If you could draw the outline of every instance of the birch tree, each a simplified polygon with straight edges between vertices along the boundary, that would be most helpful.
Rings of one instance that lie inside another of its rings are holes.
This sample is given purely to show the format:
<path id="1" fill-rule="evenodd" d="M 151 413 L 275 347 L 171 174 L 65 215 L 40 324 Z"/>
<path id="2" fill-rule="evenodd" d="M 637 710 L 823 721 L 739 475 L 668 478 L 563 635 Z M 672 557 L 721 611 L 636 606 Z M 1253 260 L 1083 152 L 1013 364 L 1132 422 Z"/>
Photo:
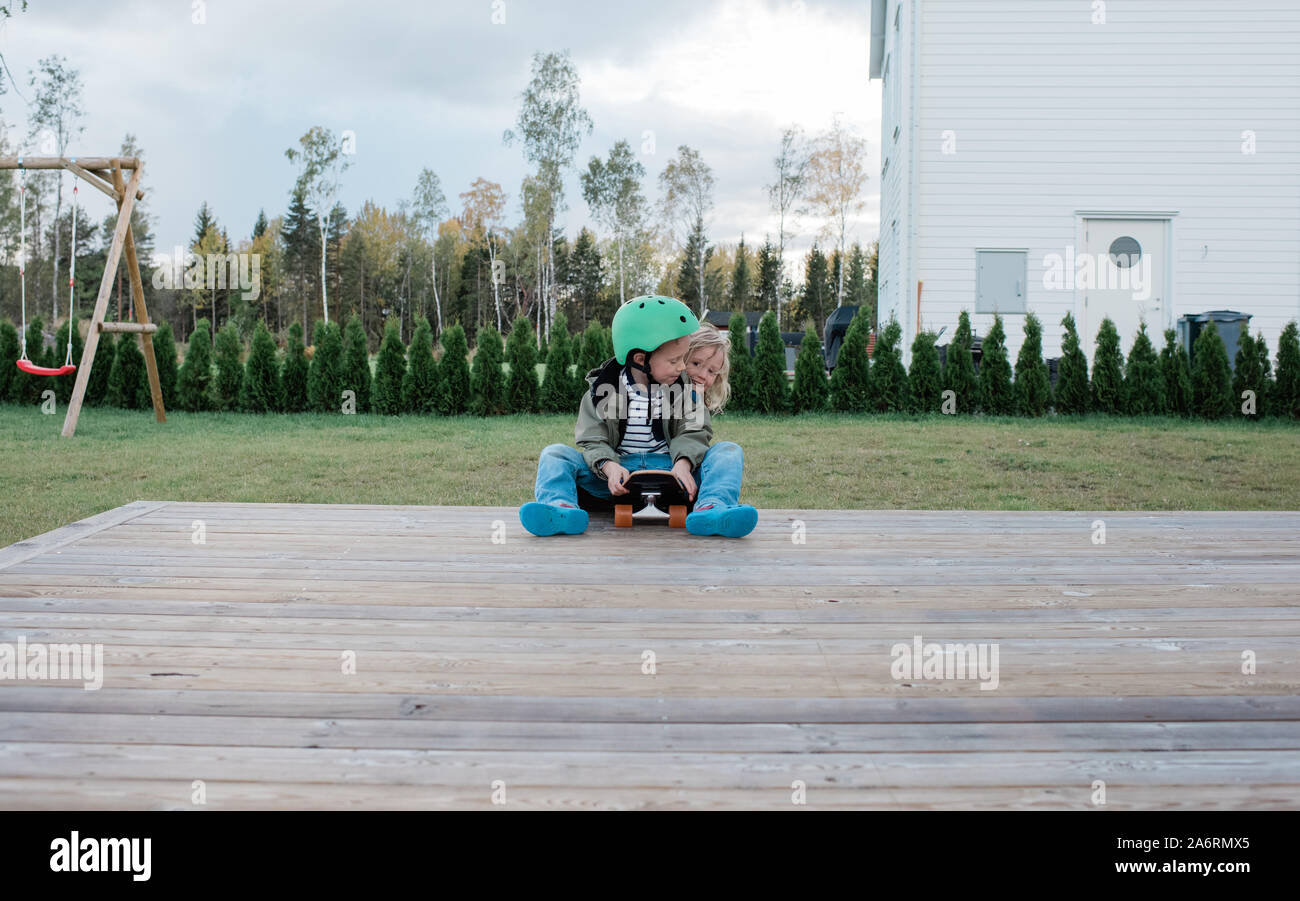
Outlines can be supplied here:
<path id="1" fill-rule="evenodd" d="M 488 249 L 490 266 L 492 273 L 491 278 L 498 333 L 502 330 L 502 318 L 499 285 L 496 275 L 496 262 L 498 254 L 498 242 L 496 232 L 507 203 L 507 195 L 500 185 L 480 177 L 475 180 L 470 190 L 459 195 L 464 205 L 462 221 L 476 241 L 484 243 Z"/>
<path id="2" fill-rule="evenodd" d="M 302 166 L 298 184 L 316 215 L 321 239 L 321 285 L 324 322 L 329 323 L 326 278 L 326 222 L 338 191 L 341 175 L 350 165 L 344 154 L 342 141 L 336 140 L 331 130 L 315 125 L 300 138 L 301 150 L 290 148 L 285 152 L 287 159 Z"/>
<path id="3" fill-rule="evenodd" d="M 697 255 L 694 266 L 698 275 L 700 296 L 700 317 L 704 315 L 707 308 L 707 298 L 705 290 L 705 264 L 707 219 L 713 207 L 713 190 L 715 182 L 711 169 L 702 159 L 699 153 L 686 145 L 679 145 L 677 158 L 669 162 L 658 178 L 662 193 L 660 208 L 675 236 L 680 234 L 679 243 L 685 253 L 689 243 Z M 691 234 L 696 234 L 699 238 L 691 244 Z"/>
<path id="4" fill-rule="evenodd" d="M 579 77 L 567 53 L 534 53 L 531 80 L 522 94 L 516 129 L 503 132 L 503 140 L 508 145 L 518 140 L 522 143 L 526 159 L 538 166 L 536 177 L 544 189 L 542 196 L 547 200 L 544 262 L 540 289 L 546 313 L 546 336 L 555 311 L 554 276 L 554 222 L 557 213 L 563 209 L 563 173 L 570 166 L 583 136 L 593 132 L 592 119 L 580 104 Z"/>
<path id="5" fill-rule="evenodd" d="M 581 175 L 584 197 L 597 221 L 614 232 L 618 263 L 620 303 L 626 302 L 624 248 L 628 236 L 636 233 L 642 223 L 645 199 L 641 192 L 641 180 L 645 175 L 645 168 L 635 157 L 628 142 L 622 139 L 611 149 L 607 164 L 594 155 L 590 161 L 587 171 Z"/>
<path id="6" fill-rule="evenodd" d="M 845 260 L 845 247 L 848 219 L 865 209 L 866 201 L 863 192 L 867 183 L 866 162 L 866 142 L 853 134 L 836 118 L 831 129 L 819 136 L 809 161 L 807 195 L 810 209 L 824 217 L 823 235 L 836 237 L 841 260 Z M 837 307 L 843 305 L 845 265 L 841 265 L 837 288 Z"/>
<path id="7" fill-rule="evenodd" d="M 802 139 L 802 130 L 797 126 L 791 126 L 782 134 L 781 151 L 774 159 L 776 178 L 773 184 L 766 186 L 772 208 L 779 217 L 777 252 L 777 258 L 780 271 L 784 275 L 784 251 L 794 232 L 788 231 L 788 221 L 792 226 L 795 206 L 806 187 L 809 158 L 807 150 Z M 780 303 L 780 291 L 776 292 L 778 322 L 781 316 Z"/>
<path id="8" fill-rule="evenodd" d="M 437 245 L 439 224 L 447 218 L 448 213 L 445 196 L 442 190 L 438 176 L 431 169 L 423 168 L 418 178 L 412 201 L 413 215 L 421 233 L 433 248 Z M 431 254 L 431 272 L 437 324 L 436 336 L 441 334 L 443 329 L 440 297 L 437 280 L 437 252 Z"/>
<path id="9" fill-rule="evenodd" d="M 79 71 L 65 67 L 65 60 L 56 54 L 39 61 L 38 66 L 41 77 L 39 83 L 35 73 L 29 74 L 29 84 L 36 91 L 29 123 L 30 138 L 37 141 L 39 151 L 64 157 L 70 142 L 84 132 L 84 127 L 78 123 L 85 113 L 81 106 L 82 86 Z M 52 284 L 54 320 L 58 319 L 58 299 L 60 284 L 58 275 L 61 238 L 59 225 L 61 213 L 63 181 L 61 172 L 48 177 L 55 179 L 56 189 L 53 270 Z"/>

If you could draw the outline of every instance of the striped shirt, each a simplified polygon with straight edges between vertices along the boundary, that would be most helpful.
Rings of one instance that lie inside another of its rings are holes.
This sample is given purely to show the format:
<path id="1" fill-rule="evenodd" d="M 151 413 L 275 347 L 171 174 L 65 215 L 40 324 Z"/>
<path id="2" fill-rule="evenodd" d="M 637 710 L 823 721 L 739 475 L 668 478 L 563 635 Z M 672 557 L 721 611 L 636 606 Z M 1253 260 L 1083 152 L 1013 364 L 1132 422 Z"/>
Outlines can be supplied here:
<path id="1" fill-rule="evenodd" d="M 628 405 L 626 430 L 622 440 L 617 448 L 618 454 L 668 453 L 668 445 L 666 441 L 654 437 L 651 425 L 651 418 L 660 419 L 662 406 L 661 393 L 657 391 L 649 396 L 647 388 L 637 385 L 633 379 L 629 370 L 625 368 L 623 374 L 627 388 Z"/>

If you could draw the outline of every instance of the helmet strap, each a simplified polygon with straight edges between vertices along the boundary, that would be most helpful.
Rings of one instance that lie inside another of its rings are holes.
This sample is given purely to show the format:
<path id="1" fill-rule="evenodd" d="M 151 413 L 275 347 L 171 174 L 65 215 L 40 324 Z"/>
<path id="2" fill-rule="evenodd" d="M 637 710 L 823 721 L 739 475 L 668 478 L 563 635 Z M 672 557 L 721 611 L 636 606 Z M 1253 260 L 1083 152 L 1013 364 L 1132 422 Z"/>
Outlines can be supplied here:
<path id="1" fill-rule="evenodd" d="M 635 361 L 633 354 L 639 351 L 630 352 L 627 359 L 629 367 L 639 370 L 645 373 L 648 377 L 652 377 L 652 370 L 648 364 L 649 352 L 641 351 L 640 352 L 647 354 L 645 362 L 639 362 Z"/>

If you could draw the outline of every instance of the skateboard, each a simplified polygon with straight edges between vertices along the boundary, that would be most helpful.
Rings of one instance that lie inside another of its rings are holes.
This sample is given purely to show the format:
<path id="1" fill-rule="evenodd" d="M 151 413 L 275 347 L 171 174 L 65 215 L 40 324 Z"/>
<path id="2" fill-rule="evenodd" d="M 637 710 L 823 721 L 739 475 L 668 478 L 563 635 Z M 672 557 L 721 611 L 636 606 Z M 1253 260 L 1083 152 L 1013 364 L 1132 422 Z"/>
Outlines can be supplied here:
<path id="1" fill-rule="evenodd" d="M 631 473 L 624 485 L 629 493 L 610 498 L 580 497 L 580 506 L 587 508 L 613 508 L 616 527 L 625 528 L 633 526 L 634 522 L 667 522 L 670 528 L 685 528 L 686 516 L 694 506 L 675 476 L 670 470 L 640 470 Z"/>

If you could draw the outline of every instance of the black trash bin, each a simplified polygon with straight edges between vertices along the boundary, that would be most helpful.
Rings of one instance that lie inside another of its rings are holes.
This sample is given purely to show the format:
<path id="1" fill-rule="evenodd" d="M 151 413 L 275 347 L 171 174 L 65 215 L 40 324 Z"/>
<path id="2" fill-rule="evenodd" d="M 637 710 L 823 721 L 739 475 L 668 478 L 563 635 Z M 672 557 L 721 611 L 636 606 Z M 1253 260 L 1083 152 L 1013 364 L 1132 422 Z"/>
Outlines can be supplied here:
<path id="1" fill-rule="evenodd" d="M 1216 310 L 1198 314 L 1190 314 L 1180 317 L 1177 323 L 1177 339 L 1188 355 L 1189 362 L 1193 362 L 1193 348 L 1196 340 L 1207 322 L 1213 321 L 1226 349 L 1230 368 L 1235 374 L 1235 360 L 1241 335 L 1243 330 L 1249 331 L 1249 322 L 1253 315 L 1229 310 Z"/>

